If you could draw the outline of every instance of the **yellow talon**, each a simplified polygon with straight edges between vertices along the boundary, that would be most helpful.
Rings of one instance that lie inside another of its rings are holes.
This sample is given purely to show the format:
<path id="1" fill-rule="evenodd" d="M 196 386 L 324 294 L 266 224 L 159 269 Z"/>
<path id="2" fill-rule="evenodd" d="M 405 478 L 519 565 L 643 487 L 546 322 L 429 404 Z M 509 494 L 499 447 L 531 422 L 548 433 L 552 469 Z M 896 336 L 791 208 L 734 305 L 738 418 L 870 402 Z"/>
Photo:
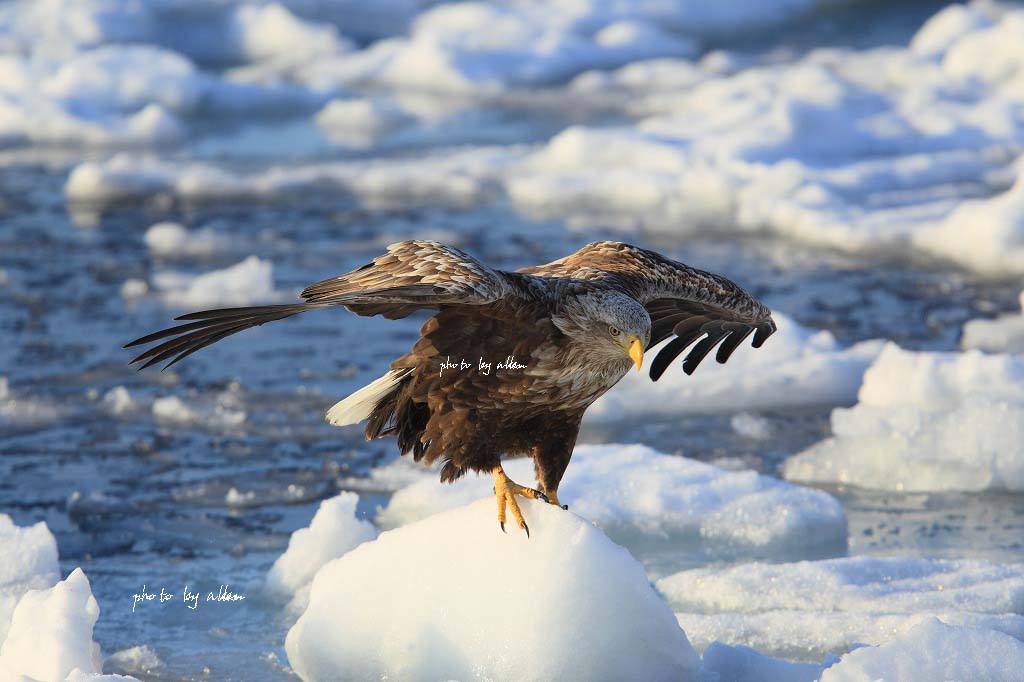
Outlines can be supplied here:
<path id="1" fill-rule="evenodd" d="M 529 538 L 529 530 L 515 497 L 517 495 L 548 502 L 549 498 L 543 493 L 537 490 L 519 485 L 508 478 L 500 465 L 491 471 L 494 477 L 494 490 L 497 503 L 499 524 L 503 532 L 505 531 L 504 525 L 506 520 L 506 508 L 510 508 L 512 515 L 519 527 L 523 529 Z"/>

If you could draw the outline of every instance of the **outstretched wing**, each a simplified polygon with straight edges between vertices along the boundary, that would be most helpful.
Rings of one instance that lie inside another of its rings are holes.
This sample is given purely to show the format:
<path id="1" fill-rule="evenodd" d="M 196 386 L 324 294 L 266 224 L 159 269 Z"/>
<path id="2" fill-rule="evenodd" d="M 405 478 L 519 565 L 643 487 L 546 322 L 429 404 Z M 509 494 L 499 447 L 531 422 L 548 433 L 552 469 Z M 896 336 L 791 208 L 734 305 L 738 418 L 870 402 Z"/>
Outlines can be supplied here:
<path id="1" fill-rule="evenodd" d="M 135 357 L 130 364 L 146 360 L 141 369 L 169 359 L 165 369 L 198 350 L 240 331 L 316 308 L 342 306 L 362 316 L 381 315 L 389 319 L 403 318 L 418 309 L 457 305 L 484 305 L 509 295 L 514 292 L 505 275 L 484 265 L 459 249 L 428 240 L 413 240 L 391 244 L 386 252 L 356 270 L 312 284 L 302 292 L 304 303 L 210 310 L 181 315 L 175 319 L 189 322 L 142 337 L 126 344 L 126 348 L 166 340 Z"/>
<path id="2" fill-rule="evenodd" d="M 716 360 L 723 364 L 744 340 L 753 333 L 753 347 L 760 347 L 776 329 L 770 310 L 727 278 L 690 267 L 649 250 L 618 242 L 604 241 L 593 243 L 566 257 L 544 265 L 521 268 L 519 272 L 545 277 L 567 277 L 604 282 L 624 291 L 644 305 L 652 318 L 652 332 L 648 349 L 674 336 L 659 352 L 650 366 L 650 378 L 656 382 L 672 362 L 688 347 L 697 341 L 686 357 L 682 369 L 691 375 L 701 361 L 718 345 Z"/>

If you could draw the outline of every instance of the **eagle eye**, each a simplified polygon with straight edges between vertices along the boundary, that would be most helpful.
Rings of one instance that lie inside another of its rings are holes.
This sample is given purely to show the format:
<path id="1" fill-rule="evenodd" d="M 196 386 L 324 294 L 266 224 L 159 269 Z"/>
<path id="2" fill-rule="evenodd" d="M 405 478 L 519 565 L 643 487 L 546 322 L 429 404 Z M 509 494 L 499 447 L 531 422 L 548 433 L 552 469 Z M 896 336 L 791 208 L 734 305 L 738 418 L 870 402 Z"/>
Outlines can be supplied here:
<path id="1" fill-rule="evenodd" d="M 611 326 L 609 329 L 611 336 L 616 337 L 620 336 L 621 332 L 617 327 Z"/>

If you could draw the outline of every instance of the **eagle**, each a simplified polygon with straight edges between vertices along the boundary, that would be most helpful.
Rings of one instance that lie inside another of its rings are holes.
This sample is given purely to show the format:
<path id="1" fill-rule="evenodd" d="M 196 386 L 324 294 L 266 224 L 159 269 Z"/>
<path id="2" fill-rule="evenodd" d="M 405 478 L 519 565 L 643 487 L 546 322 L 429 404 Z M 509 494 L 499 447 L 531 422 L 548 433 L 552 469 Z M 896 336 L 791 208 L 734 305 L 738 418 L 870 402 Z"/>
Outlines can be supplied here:
<path id="1" fill-rule="evenodd" d="M 649 378 L 655 382 L 690 345 L 681 369 L 689 375 L 715 347 L 717 362 L 724 363 L 750 334 L 757 349 L 777 329 L 769 309 L 729 279 L 685 265 L 647 249 L 613 241 L 598 241 L 554 262 L 508 271 L 493 269 L 459 249 L 430 240 L 409 240 L 390 245 L 383 254 L 355 270 L 315 283 L 303 290 L 299 303 L 198 311 L 175 318 L 183 323 L 132 341 L 125 348 L 157 343 L 130 361 L 141 369 L 166 361 L 165 369 L 191 354 L 237 332 L 314 309 L 341 306 L 358 315 L 400 319 L 422 309 L 432 310 L 411 350 L 392 362 L 387 373 L 339 402 L 326 413 L 328 421 L 338 426 L 366 422 L 365 438 L 395 437 L 401 453 L 430 465 L 439 460 L 441 482 L 452 483 L 470 471 L 493 474 L 499 526 L 505 531 L 506 513 L 530 536 L 516 497 L 532 498 L 559 506 L 558 486 L 568 465 L 586 409 L 635 367 L 640 371 L 646 351 L 668 340 L 650 363 Z M 537 489 L 513 482 L 502 469 L 502 457 L 529 456 L 534 460 Z M 499 365 L 483 372 L 484 363 Z"/>

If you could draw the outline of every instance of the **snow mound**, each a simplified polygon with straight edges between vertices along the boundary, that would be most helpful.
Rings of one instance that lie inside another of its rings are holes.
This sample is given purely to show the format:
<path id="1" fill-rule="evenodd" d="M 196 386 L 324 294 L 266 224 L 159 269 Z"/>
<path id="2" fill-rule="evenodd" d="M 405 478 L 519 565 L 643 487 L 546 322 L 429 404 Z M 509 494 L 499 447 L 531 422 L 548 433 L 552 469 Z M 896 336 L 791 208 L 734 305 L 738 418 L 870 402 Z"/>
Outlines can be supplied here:
<path id="1" fill-rule="evenodd" d="M 966 349 L 974 348 L 990 352 L 998 352 L 1024 354 L 1024 291 L 1020 297 L 1022 314 L 1005 315 L 993 320 L 979 319 L 968 321 L 964 326 L 961 341 L 961 346 Z"/>
<path id="2" fill-rule="evenodd" d="M 1002 631 L 1016 638 L 1024 638 L 1024 617 L 1019 615 L 1024 605 L 1024 565 L 997 565 L 984 561 L 886 557 L 856 557 L 783 564 L 747 564 L 724 568 L 705 568 L 683 571 L 656 581 L 656 586 L 673 607 L 680 622 L 699 651 L 715 642 L 751 646 L 764 653 L 803 660 L 852 649 L 859 644 L 882 644 L 892 638 L 892 633 L 936 616 L 951 624 L 981 627 Z"/>
<path id="3" fill-rule="evenodd" d="M 23 595 L 29 590 L 46 588 L 59 580 L 58 555 L 56 540 L 44 521 L 25 527 L 16 526 L 8 515 L 0 514 L 0 644 L 5 640 L 16 605 Z"/>
<path id="4" fill-rule="evenodd" d="M 531 538 L 517 530 L 504 535 L 497 526 L 493 499 L 480 501 L 386 533 L 321 568 L 312 584 L 309 607 L 287 635 L 286 648 L 291 666 L 304 681 L 383 678 L 410 680 L 473 679 L 532 680 L 696 680 L 699 660 L 671 613 L 651 587 L 641 565 L 583 518 L 542 503 L 526 500 L 521 505 L 531 529 Z"/>
<path id="5" fill-rule="evenodd" d="M 811 547 L 845 548 L 847 533 L 846 518 L 840 502 L 824 492 L 793 486 L 753 471 L 728 471 L 679 456 L 662 455 L 644 445 L 578 445 L 558 492 L 560 500 L 576 513 L 595 522 L 624 544 L 669 539 L 673 545 L 694 544 L 716 554 L 756 554 L 803 551 Z M 424 470 L 418 481 L 398 490 L 376 521 L 385 527 L 399 526 L 486 497 L 493 499 L 490 476 L 468 477 L 452 485 L 440 484 L 436 472 Z M 527 458 L 505 461 L 505 470 L 512 479 L 525 485 L 534 481 L 533 461 Z"/>
<path id="6" fill-rule="evenodd" d="M 585 418 L 593 423 L 637 419 L 667 418 L 690 413 L 727 413 L 766 409 L 775 410 L 853 404 L 864 373 L 884 345 L 883 341 L 867 341 L 843 349 L 830 332 L 813 330 L 800 325 L 784 314 L 773 313 L 779 329 L 760 350 L 744 347 L 737 350 L 725 365 L 708 361 L 689 377 L 681 369 L 682 357 L 656 382 L 652 382 L 646 372 L 631 372 L 588 410 Z M 652 348 L 647 355 L 653 358 L 658 350 Z"/>
<path id="7" fill-rule="evenodd" d="M 850 409 L 838 408 L 831 413 L 833 436 L 786 460 L 782 470 L 785 477 L 793 481 L 849 484 L 866 488 L 912 491 L 958 490 L 1024 490 L 1024 358 L 1008 355 L 987 355 L 979 351 L 955 352 L 910 352 L 889 343 L 865 375 L 857 405 Z"/>
<path id="8" fill-rule="evenodd" d="M 277 597 L 292 597 L 308 586 L 319 569 L 332 560 L 342 556 L 360 544 L 373 540 L 377 535 L 377 531 L 371 523 L 356 518 L 357 494 L 344 492 L 337 496 L 322 502 L 308 527 L 299 529 L 292 534 L 286 551 L 275 561 L 266 578 L 265 585 L 268 592 Z"/>
<path id="9" fill-rule="evenodd" d="M 988 682 L 1015 682 L 1021 679 L 1021 672 L 1024 668 L 1024 643 L 1005 634 L 988 629 L 946 625 L 934 619 L 908 628 L 892 641 L 880 646 L 859 649 L 848 654 L 822 674 L 821 682 L 934 682 L 938 680 L 984 680 Z"/>
<path id="10" fill-rule="evenodd" d="M 92 631 L 99 614 L 99 606 L 92 595 L 89 582 L 79 567 L 65 580 L 48 589 L 28 591 L 21 599 L 16 607 L 8 634 L 0 649 L 0 674 L 5 673 L 15 680 L 20 675 L 47 682 L 59 682 L 69 677 L 76 669 L 82 673 L 100 673 L 102 664 L 99 645 L 92 640 Z"/>
<path id="11" fill-rule="evenodd" d="M 219 307 L 242 306 L 272 302 L 281 296 L 274 288 L 273 263 L 254 256 L 250 256 L 235 265 L 194 276 L 171 272 L 156 273 L 153 278 L 154 285 L 160 291 L 163 301 L 169 306 L 181 309 L 195 309 Z"/>

